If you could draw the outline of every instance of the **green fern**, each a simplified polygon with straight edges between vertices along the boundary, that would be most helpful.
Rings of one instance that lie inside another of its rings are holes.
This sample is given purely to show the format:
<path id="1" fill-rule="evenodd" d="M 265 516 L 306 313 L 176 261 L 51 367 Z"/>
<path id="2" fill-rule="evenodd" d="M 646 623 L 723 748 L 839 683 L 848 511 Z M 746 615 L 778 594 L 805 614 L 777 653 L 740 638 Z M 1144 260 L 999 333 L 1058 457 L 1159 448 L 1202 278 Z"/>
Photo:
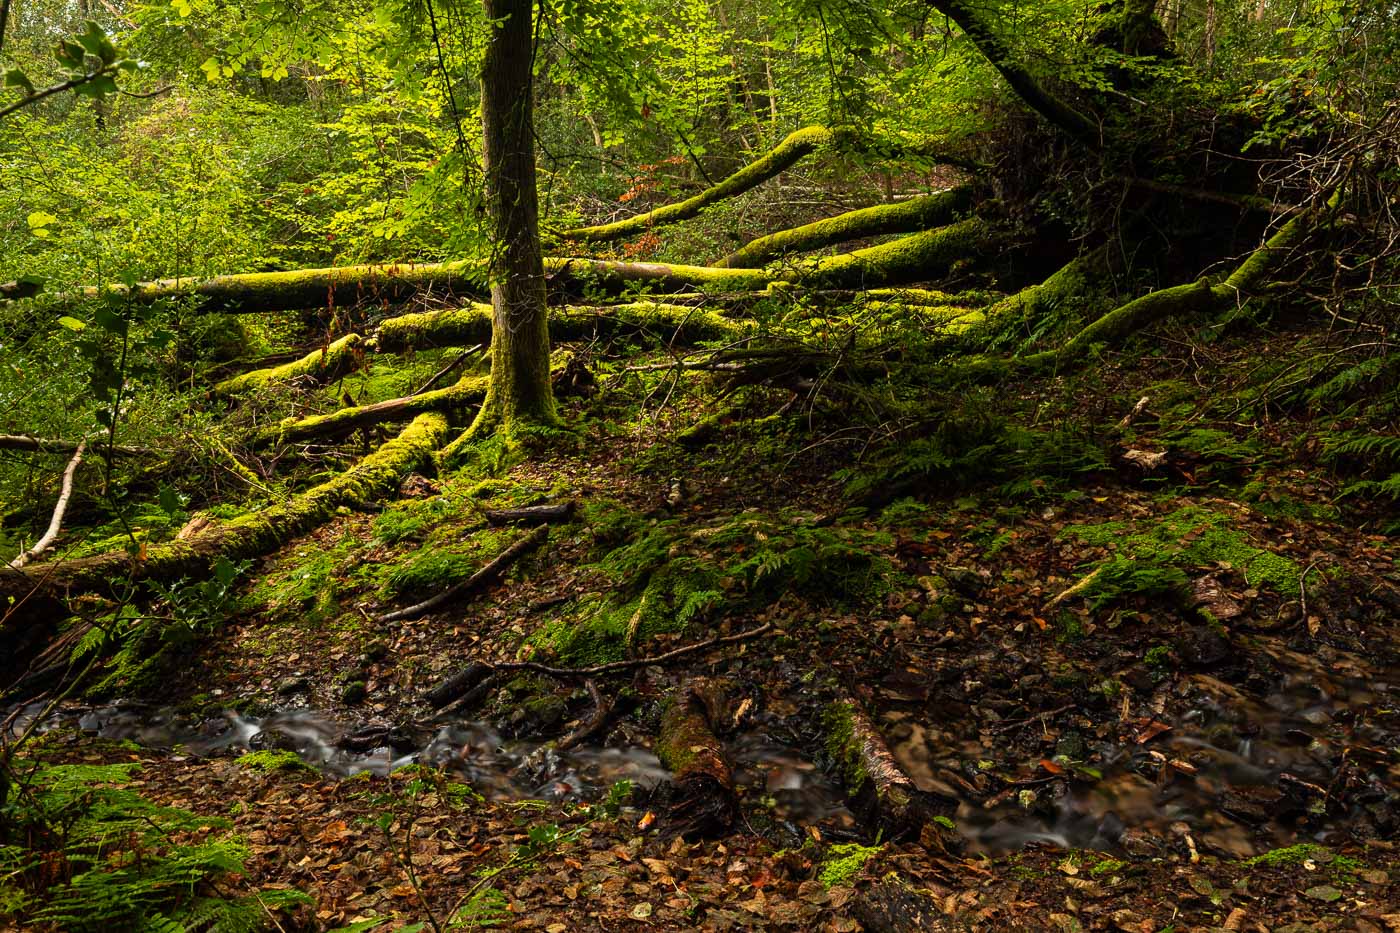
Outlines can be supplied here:
<path id="1" fill-rule="evenodd" d="M 1363 389 L 1373 393 L 1378 385 L 1393 385 L 1400 376 L 1400 352 L 1370 358 L 1344 368 L 1322 384 L 1311 389 L 1306 394 L 1307 402 L 1316 409 L 1356 397 Z"/>

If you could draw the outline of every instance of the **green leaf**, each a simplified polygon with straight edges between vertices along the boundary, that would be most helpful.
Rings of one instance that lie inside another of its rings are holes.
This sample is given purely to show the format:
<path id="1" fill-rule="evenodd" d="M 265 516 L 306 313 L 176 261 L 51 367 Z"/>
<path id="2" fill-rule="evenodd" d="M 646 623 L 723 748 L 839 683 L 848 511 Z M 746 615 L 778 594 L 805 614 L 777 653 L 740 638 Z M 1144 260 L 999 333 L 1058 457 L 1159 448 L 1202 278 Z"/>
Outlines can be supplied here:
<path id="1" fill-rule="evenodd" d="M 87 82 L 74 88 L 74 92 L 82 96 L 98 98 L 108 94 L 114 94 L 117 90 L 117 85 L 114 78 L 108 74 L 99 74 Z"/>
<path id="2" fill-rule="evenodd" d="M 31 234 L 37 237 L 44 238 L 49 235 L 49 228 L 60 220 L 57 216 L 41 211 L 30 212 L 26 219 Z"/>
<path id="3" fill-rule="evenodd" d="M 86 323 L 78 319 L 66 315 L 58 318 L 57 323 L 62 326 L 72 331 L 77 332 L 86 328 Z"/>
<path id="4" fill-rule="evenodd" d="M 71 41 L 63 40 L 58 43 L 55 49 L 55 57 L 60 65 L 74 71 L 79 71 L 83 69 L 86 52 L 82 46 Z"/>
<path id="5" fill-rule="evenodd" d="M 120 335 L 125 333 L 127 326 L 125 319 L 109 309 L 102 307 L 96 307 L 93 312 L 94 321 L 102 328 L 113 334 Z"/>
<path id="6" fill-rule="evenodd" d="M 3 86 L 8 87 L 19 87 L 23 89 L 27 95 L 35 93 L 35 89 L 29 78 L 19 68 L 12 68 L 5 72 L 3 78 Z"/>
<path id="7" fill-rule="evenodd" d="M 104 65 L 110 65 L 116 58 L 116 50 L 105 32 L 99 24 L 90 20 L 85 23 L 85 29 L 83 33 L 77 36 L 77 40 L 86 52 L 100 59 Z"/>
<path id="8" fill-rule="evenodd" d="M 181 18 L 190 16 L 194 12 L 191 0 L 172 0 L 171 5 Z"/>

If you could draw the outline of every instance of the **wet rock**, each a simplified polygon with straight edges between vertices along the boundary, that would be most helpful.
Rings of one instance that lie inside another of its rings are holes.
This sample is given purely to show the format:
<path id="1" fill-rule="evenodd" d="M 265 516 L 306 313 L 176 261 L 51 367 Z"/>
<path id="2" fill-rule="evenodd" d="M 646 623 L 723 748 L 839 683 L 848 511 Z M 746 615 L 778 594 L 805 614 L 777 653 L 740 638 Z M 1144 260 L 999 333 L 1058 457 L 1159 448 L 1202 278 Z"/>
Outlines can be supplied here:
<path id="1" fill-rule="evenodd" d="M 288 696 L 294 694 L 308 691 L 311 683 L 309 677 L 303 676 L 296 676 L 286 678 L 279 683 L 276 693 L 280 696 Z"/>
<path id="2" fill-rule="evenodd" d="M 292 736 L 275 729 L 261 731 L 252 736 L 248 743 L 250 749 L 257 751 L 286 751 L 295 752 L 299 751 L 296 741 Z"/>
<path id="3" fill-rule="evenodd" d="M 1122 681 L 1136 692 L 1143 693 L 1150 693 L 1156 685 L 1156 679 L 1152 671 L 1145 664 L 1137 664 L 1123 671 L 1119 676 Z"/>
<path id="4" fill-rule="evenodd" d="M 968 567 L 949 567 L 943 570 L 942 576 L 957 593 L 969 598 L 974 598 L 980 595 L 989 583 L 990 573 L 984 570 L 979 571 Z"/>
<path id="5" fill-rule="evenodd" d="M 1228 788 L 1221 797 L 1219 805 L 1222 812 L 1236 821 L 1256 826 L 1268 823 L 1274 816 L 1274 808 L 1282 797 L 1275 789 L 1257 788 Z"/>
<path id="6" fill-rule="evenodd" d="M 404 478 L 400 484 L 399 491 L 399 498 L 426 498 L 436 495 L 440 492 L 440 485 L 424 476 L 416 473 L 411 473 Z"/>
<path id="7" fill-rule="evenodd" d="M 1164 841 L 1160 836 L 1145 830 L 1137 828 L 1130 828 L 1123 831 L 1119 838 L 1118 843 L 1129 855 L 1140 858 L 1148 858 L 1160 855 L 1164 847 Z"/>
<path id="8" fill-rule="evenodd" d="M 348 706 L 361 704 L 366 698 L 368 693 L 366 682 L 357 680 L 349 683 L 342 689 L 341 698 L 342 703 Z"/>
<path id="9" fill-rule="evenodd" d="M 1071 731 L 1061 736 L 1055 747 L 1055 755 L 1074 761 L 1079 761 L 1084 758 L 1087 748 L 1084 737 L 1079 732 Z"/>
<path id="10" fill-rule="evenodd" d="M 1231 656 L 1231 647 L 1227 639 L 1213 628 L 1201 627 L 1190 630 L 1182 639 L 1177 648 L 1186 665 L 1199 668 L 1210 668 L 1220 665 Z"/>

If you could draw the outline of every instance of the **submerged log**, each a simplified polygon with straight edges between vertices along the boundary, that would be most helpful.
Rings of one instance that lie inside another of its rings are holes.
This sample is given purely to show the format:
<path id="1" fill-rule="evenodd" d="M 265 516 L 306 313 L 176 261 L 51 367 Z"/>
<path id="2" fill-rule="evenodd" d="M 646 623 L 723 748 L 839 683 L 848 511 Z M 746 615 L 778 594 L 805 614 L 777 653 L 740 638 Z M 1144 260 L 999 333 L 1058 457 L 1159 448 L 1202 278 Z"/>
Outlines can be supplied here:
<path id="1" fill-rule="evenodd" d="M 39 598 L 90 592 L 114 593 L 141 579 L 171 580 L 179 577 L 202 578 L 220 557 L 236 560 L 261 556 L 328 521 L 342 504 L 371 500 L 395 488 L 400 476 L 431 457 L 449 433 L 448 421 L 442 414 L 420 414 L 401 433 L 348 470 L 281 503 L 222 522 L 211 523 L 185 539 L 144 547 L 134 555 L 124 549 L 67 561 L 34 564 L 21 571 L 0 568 L 0 606 L 16 606 L 2 627 L 4 632 L 33 623 Z"/>
<path id="2" fill-rule="evenodd" d="M 714 682 L 703 679 L 694 679 L 683 684 L 668 701 L 663 713 L 655 748 L 658 758 L 672 775 L 673 796 L 669 816 L 675 829 L 684 836 L 723 834 L 732 825 L 737 809 L 731 764 L 722 744 L 715 734 L 713 724 L 719 717 L 722 692 Z"/>
<path id="3" fill-rule="evenodd" d="M 714 264 L 718 268 L 757 268 L 788 254 L 802 252 L 872 236 L 922 231 L 951 223 L 957 214 L 972 206 L 972 190 L 968 185 L 895 203 L 872 206 L 758 238 Z"/>
<path id="4" fill-rule="evenodd" d="M 249 371 L 217 383 L 212 390 L 217 395 L 230 395 L 265 389 L 270 386 L 303 379 L 319 384 L 333 381 L 353 371 L 362 359 L 364 341 L 359 334 L 351 333 L 322 348 L 312 351 L 299 359 L 274 367 Z"/>
<path id="5" fill-rule="evenodd" d="M 823 717 L 827 751 L 834 763 L 843 782 L 853 812 L 864 821 L 879 827 L 888 836 L 898 838 L 917 837 L 926 823 L 947 820 L 956 811 L 957 802 L 950 798 L 920 790 L 898 765 L 883 737 L 868 716 L 852 701 L 845 700 L 830 704 Z"/>

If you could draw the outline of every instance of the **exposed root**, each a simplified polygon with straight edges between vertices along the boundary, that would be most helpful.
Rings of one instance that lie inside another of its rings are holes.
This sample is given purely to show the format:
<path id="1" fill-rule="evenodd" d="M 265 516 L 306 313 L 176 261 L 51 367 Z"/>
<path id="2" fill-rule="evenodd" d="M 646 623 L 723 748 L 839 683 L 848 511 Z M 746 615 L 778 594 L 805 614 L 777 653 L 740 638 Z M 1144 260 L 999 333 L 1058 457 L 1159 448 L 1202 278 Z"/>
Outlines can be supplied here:
<path id="1" fill-rule="evenodd" d="M 496 581 L 519 559 L 542 545 L 548 536 L 548 526 L 540 525 L 514 542 L 469 578 L 420 603 L 382 615 L 376 620 L 379 624 L 415 618 L 461 597 L 477 591 Z"/>

